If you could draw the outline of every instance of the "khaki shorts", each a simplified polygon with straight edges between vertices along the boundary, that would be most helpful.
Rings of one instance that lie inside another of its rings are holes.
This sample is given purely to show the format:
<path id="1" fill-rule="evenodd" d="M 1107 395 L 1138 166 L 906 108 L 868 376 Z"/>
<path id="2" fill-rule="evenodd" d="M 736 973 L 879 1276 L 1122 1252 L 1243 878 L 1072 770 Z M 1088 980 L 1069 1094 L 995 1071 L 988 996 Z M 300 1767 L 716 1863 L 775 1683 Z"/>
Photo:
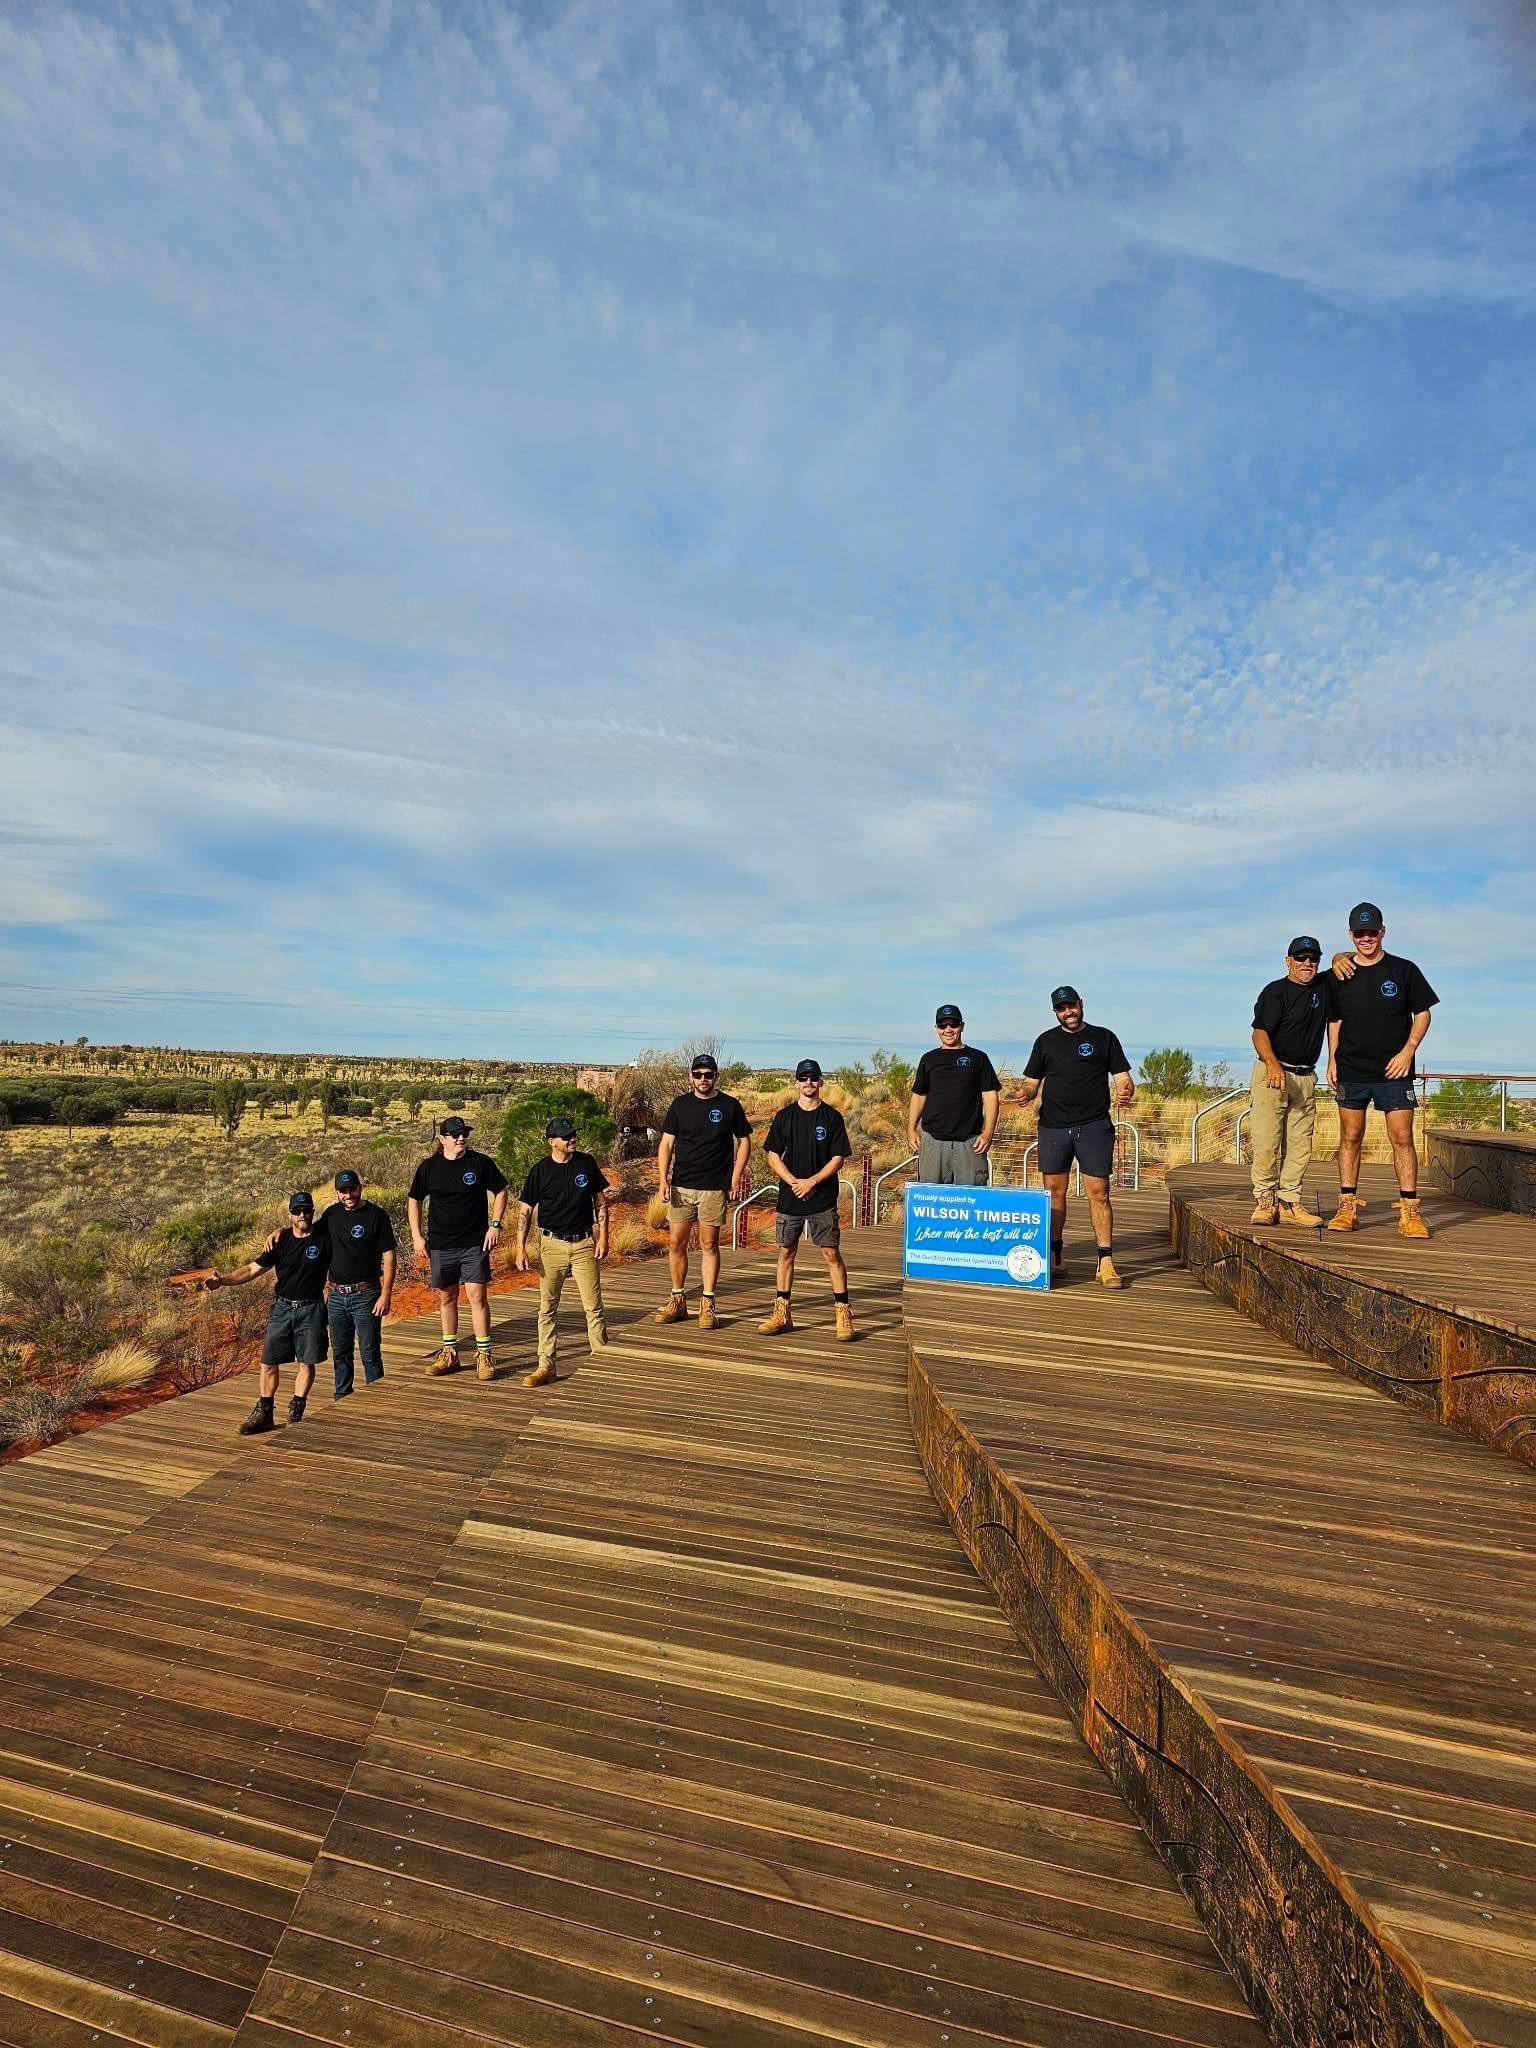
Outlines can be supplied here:
<path id="1" fill-rule="evenodd" d="M 703 1190 L 675 1187 L 668 1210 L 669 1223 L 687 1222 L 713 1226 L 721 1226 L 725 1219 L 727 1200 L 725 1192 L 717 1189 Z"/>

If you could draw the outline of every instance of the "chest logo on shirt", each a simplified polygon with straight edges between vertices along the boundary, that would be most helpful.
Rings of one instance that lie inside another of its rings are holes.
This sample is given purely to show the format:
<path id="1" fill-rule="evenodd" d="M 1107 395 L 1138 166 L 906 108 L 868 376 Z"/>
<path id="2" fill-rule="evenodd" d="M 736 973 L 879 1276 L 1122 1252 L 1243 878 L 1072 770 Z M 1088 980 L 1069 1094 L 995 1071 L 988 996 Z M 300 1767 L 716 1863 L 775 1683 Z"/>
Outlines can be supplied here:
<path id="1" fill-rule="evenodd" d="M 958 1058 L 956 1063 L 958 1067 L 965 1068 L 971 1064 L 970 1057 L 962 1054 Z"/>
<path id="2" fill-rule="evenodd" d="M 1094 1054 L 1095 1047 L 1092 1041 L 1085 1041 L 1078 1046 L 1078 1057 L 1089 1058 Z"/>
<path id="3" fill-rule="evenodd" d="M 466 1186 L 472 1186 L 476 1184 L 477 1180 L 477 1173 L 473 1170 L 466 1170 L 463 1175 L 463 1181 Z"/>
<path id="4" fill-rule="evenodd" d="M 1313 992 L 1310 999 L 1310 1006 L 1315 1009 L 1320 1006 L 1321 998 L 1317 992 Z"/>
<path id="5" fill-rule="evenodd" d="M 714 1124 L 719 1124 L 723 1119 L 723 1112 L 718 1106 L 710 1109 L 708 1113 L 708 1120 Z"/>
<path id="6" fill-rule="evenodd" d="M 1389 999 L 1397 997 L 1398 991 L 1398 985 L 1395 980 L 1387 979 L 1380 984 L 1380 991 L 1382 996 Z"/>
<path id="7" fill-rule="evenodd" d="M 306 1248 L 305 1254 L 306 1260 L 316 1260 L 320 1255 L 320 1251 L 318 1245 L 311 1245 Z"/>
<path id="8" fill-rule="evenodd" d="M 827 1134 L 826 1126 L 823 1124 L 818 1124 L 815 1128 L 815 1136 L 818 1141 L 825 1141 Z"/>
<path id="9" fill-rule="evenodd" d="M 354 1240 L 358 1240 L 362 1239 L 365 1233 L 365 1226 L 360 1223 L 356 1223 L 351 1228 L 350 1235 Z"/>
<path id="10" fill-rule="evenodd" d="M 574 1183 L 577 1188 L 584 1189 L 588 1186 L 588 1177 L 585 1172 L 578 1172 L 574 1178 Z"/>

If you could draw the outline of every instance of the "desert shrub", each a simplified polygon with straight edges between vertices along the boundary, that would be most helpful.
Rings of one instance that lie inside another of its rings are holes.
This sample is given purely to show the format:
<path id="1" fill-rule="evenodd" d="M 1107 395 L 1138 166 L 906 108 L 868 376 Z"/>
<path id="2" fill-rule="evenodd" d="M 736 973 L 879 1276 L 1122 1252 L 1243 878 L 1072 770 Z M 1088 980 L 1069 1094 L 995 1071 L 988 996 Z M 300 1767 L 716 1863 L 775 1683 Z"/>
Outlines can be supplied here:
<path id="1" fill-rule="evenodd" d="M 120 1339 L 98 1354 L 83 1370 L 81 1378 L 91 1394 L 95 1395 L 131 1389 L 145 1384 L 156 1373 L 158 1362 L 154 1354 L 141 1343 L 131 1339 Z"/>
<path id="2" fill-rule="evenodd" d="M 642 1258 L 654 1255 L 660 1248 L 646 1223 L 638 1218 L 630 1218 L 613 1226 L 610 1243 L 614 1254 L 629 1258 Z"/>
<path id="3" fill-rule="evenodd" d="M 600 1158 L 606 1157 L 615 1139 L 615 1125 L 601 1102 L 593 1094 L 571 1085 L 536 1088 L 513 1103 L 504 1118 L 495 1156 L 516 1193 L 533 1164 L 547 1153 L 543 1127 L 550 1118 L 565 1115 L 577 1124 L 577 1145 Z"/>
<path id="4" fill-rule="evenodd" d="M 1181 1048 L 1164 1047 L 1151 1049 L 1143 1058 L 1138 1077 L 1142 1087 L 1163 1096 L 1178 1096 L 1189 1092 L 1194 1079 L 1194 1062 L 1190 1053 Z"/>
<path id="5" fill-rule="evenodd" d="M 264 1290 L 236 1290 L 214 1296 L 197 1295 L 178 1318 L 176 1333 L 166 1343 L 163 1366 L 166 1376 L 179 1392 L 189 1392 L 244 1372 L 256 1361 L 269 1307 L 269 1294 Z"/>
<path id="6" fill-rule="evenodd" d="M 172 1217 L 160 1225 L 157 1236 L 168 1257 L 179 1267 L 194 1267 L 209 1263 L 252 1229 L 257 1219 L 251 1210 L 228 1203 L 217 1203 L 192 1209 Z"/>
<path id="7" fill-rule="evenodd" d="M 308 1162 L 305 1154 L 292 1151 L 284 1156 L 282 1163 L 283 1171 L 291 1177 L 305 1170 Z"/>
<path id="8" fill-rule="evenodd" d="M 653 1228 L 665 1225 L 668 1220 L 668 1205 L 665 1198 L 658 1192 L 651 1196 L 645 1211 L 645 1222 Z"/>
<path id="9" fill-rule="evenodd" d="M 100 1239 L 86 1240 L 74 1237 L 46 1236 L 22 1243 L 0 1260 L 0 1338 L 31 1345 L 43 1362 L 83 1362 L 98 1353 L 110 1339 L 113 1310 L 107 1251 Z"/>
<path id="10" fill-rule="evenodd" d="M 1428 1100 L 1430 1121 L 1436 1124 L 1465 1129 L 1498 1128 L 1501 1093 L 1497 1083 L 1461 1078 L 1452 1078 L 1437 1082 Z"/>
<path id="11" fill-rule="evenodd" d="M 244 1116 L 248 1098 L 247 1084 L 243 1080 L 229 1079 L 218 1082 L 211 1091 L 210 1109 L 219 1127 L 227 1138 L 232 1140 Z"/>

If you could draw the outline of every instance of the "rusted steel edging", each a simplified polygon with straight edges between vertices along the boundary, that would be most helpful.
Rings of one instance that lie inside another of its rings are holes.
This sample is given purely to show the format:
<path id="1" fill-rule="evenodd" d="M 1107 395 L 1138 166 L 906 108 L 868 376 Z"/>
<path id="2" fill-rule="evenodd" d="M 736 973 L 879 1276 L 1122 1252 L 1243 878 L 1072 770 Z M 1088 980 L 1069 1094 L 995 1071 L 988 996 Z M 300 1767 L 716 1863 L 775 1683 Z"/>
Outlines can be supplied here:
<path id="1" fill-rule="evenodd" d="M 1209 1214 L 1200 1202 L 1170 1187 L 1170 1240 L 1179 1260 L 1213 1295 L 1297 1348 L 1475 1440 L 1488 1444 L 1521 1463 L 1536 1464 L 1536 1343 L 1483 1318 L 1473 1317 L 1296 1255 L 1281 1245 L 1262 1244 Z"/>
<path id="2" fill-rule="evenodd" d="M 1536 1141 L 1527 1135 L 1467 1133 L 1438 1129 L 1429 1132 L 1426 1161 L 1425 1185 L 1491 1209 L 1536 1218 Z"/>
<path id="3" fill-rule="evenodd" d="M 1042 1673 L 1073 1714 L 1088 1745 L 1191 1900 L 1221 1954 L 1275 2040 L 1301 2048 L 1348 2042 L 1352 2048 L 1475 2048 L 1474 2038 L 1443 2007 L 1412 1960 L 1379 1923 L 1350 1881 L 1202 1701 L 1163 1660 L 1138 1625 L 945 1403 L 908 1337 L 908 1405 L 913 1437 L 930 1485 L 966 1553 Z"/>

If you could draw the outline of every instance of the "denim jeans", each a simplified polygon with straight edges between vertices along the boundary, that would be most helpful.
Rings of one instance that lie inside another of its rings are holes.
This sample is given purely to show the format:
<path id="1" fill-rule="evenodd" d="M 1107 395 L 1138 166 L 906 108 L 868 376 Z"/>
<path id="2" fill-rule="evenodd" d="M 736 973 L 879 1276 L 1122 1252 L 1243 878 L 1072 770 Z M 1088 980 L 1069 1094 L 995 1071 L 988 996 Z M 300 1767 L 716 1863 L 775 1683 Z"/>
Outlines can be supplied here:
<path id="1" fill-rule="evenodd" d="M 373 1312 L 381 1291 L 378 1285 L 343 1293 L 331 1290 L 328 1296 L 327 1309 L 334 1377 L 334 1395 L 338 1400 L 352 1393 L 354 1380 L 354 1334 L 361 1353 L 365 1380 L 368 1385 L 383 1377 L 382 1322 Z"/>

